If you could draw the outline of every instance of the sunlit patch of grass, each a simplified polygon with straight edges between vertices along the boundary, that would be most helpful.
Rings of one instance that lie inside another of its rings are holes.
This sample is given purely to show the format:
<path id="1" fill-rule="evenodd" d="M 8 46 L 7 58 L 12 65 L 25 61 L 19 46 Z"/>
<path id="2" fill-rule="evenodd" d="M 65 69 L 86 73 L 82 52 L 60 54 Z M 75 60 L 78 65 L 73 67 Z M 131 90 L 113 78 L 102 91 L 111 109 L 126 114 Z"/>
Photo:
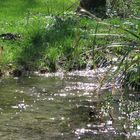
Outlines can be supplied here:
<path id="1" fill-rule="evenodd" d="M 22 18 L 28 13 L 26 12 L 30 12 L 35 14 L 39 13 L 48 14 L 54 14 L 63 13 L 65 10 L 70 9 L 68 10 L 75 9 L 73 8 L 77 6 L 76 5 L 69 9 L 69 7 L 76 1 L 74 0 L 69 0 L 71 1 L 63 0 L 45 0 L 41 0 L 43 1 L 37 0 L 23 1 L 15 0 L 14 2 L 11 0 L 5 0 L 7 1 L 0 0 L 0 18 L 3 20 L 10 20 Z"/>

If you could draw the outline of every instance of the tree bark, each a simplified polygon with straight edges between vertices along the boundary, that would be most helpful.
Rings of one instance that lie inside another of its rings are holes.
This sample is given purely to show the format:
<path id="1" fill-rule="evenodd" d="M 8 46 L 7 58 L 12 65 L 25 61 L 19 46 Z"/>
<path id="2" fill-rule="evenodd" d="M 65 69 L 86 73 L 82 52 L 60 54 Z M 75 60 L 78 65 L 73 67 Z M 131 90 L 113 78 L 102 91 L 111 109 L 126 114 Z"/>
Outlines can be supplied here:
<path id="1" fill-rule="evenodd" d="M 81 7 L 87 10 L 92 10 L 100 8 L 105 8 L 106 6 L 106 0 L 80 0 L 80 7 Z"/>
<path id="2" fill-rule="evenodd" d="M 78 11 L 79 13 L 82 8 L 90 12 L 95 14 L 96 16 L 103 17 L 106 13 L 105 14 L 106 8 L 106 0 L 80 0 L 80 3 L 78 8 L 77 9 L 77 13 Z"/>

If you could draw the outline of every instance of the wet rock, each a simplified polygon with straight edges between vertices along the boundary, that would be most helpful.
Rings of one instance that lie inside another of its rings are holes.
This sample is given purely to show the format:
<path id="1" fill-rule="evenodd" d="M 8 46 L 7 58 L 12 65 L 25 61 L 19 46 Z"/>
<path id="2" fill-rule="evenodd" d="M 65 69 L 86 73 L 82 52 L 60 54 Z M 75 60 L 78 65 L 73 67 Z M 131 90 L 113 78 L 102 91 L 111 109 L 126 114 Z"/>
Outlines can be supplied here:
<path id="1" fill-rule="evenodd" d="M 39 73 L 44 74 L 48 72 L 48 69 L 41 69 L 39 72 Z"/>
<path id="2" fill-rule="evenodd" d="M 22 71 L 18 69 L 16 69 L 14 70 L 10 73 L 13 77 L 18 77 L 22 76 Z"/>

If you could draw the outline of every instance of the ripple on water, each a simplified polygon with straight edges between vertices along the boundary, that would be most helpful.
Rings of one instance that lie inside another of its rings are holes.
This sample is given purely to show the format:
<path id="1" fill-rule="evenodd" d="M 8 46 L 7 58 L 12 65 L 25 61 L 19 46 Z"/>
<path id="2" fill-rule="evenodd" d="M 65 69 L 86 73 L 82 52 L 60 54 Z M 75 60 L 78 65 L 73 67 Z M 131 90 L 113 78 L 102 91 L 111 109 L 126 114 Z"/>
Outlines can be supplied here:
<path id="1" fill-rule="evenodd" d="M 21 135 L 23 139 L 33 139 L 36 137 L 39 139 L 44 139 L 49 136 L 50 139 L 61 139 L 76 140 L 81 138 L 86 139 L 92 140 L 94 136 L 94 138 L 98 140 L 98 138 L 107 139 L 112 139 L 117 136 L 119 140 L 120 134 L 130 139 L 130 135 L 136 137 L 140 137 L 140 125 L 136 125 L 136 131 L 129 133 L 128 126 L 127 113 L 123 110 L 122 114 L 119 113 L 123 109 L 120 101 L 116 102 L 110 103 L 111 98 L 109 98 L 109 101 L 104 100 L 104 95 L 101 99 L 95 91 L 99 86 L 97 79 L 95 79 L 97 75 L 101 77 L 103 73 L 107 71 L 106 69 L 99 69 L 99 71 L 92 70 L 86 71 L 77 71 L 66 73 L 61 72 L 53 73 L 47 73 L 43 75 L 32 77 L 28 79 L 24 78 L 21 80 L 8 83 L 9 89 L 6 84 L 0 91 L 1 95 L 1 101 L 3 100 L 7 101 L 8 96 L 10 105 L 8 106 L 5 102 L 4 104 L 7 108 L 16 110 L 16 112 L 13 111 L 1 114 L 0 122 L 1 124 L 0 129 L 4 132 L 1 132 L 2 136 L 4 134 L 9 138 L 12 134 L 16 138 L 13 140 L 19 140 Z M 116 88 L 118 84 L 107 83 L 101 87 L 101 91 L 105 89 L 110 96 L 109 89 Z M 139 115 L 139 111 L 135 110 L 129 114 L 129 118 L 137 123 Z M 125 122 L 124 128 L 127 132 L 126 134 L 119 122 Z M 6 124 L 10 124 L 11 127 L 4 128 Z M 18 131 L 16 130 L 14 126 L 18 127 Z M 14 96 L 15 100 L 11 102 Z M 0 111 L 4 111 L 3 107 Z M 129 129 L 133 129 L 132 125 Z M 134 107 L 138 106 L 136 103 Z M 15 94 L 12 97 L 11 94 Z M 105 106 L 105 101 L 107 102 Z M 111 114 L 109 117 L 109 112 Z M 112 121 L 111 117 L 114 119 Z M 126 102 L 129 103 L 133 102 Z"/>

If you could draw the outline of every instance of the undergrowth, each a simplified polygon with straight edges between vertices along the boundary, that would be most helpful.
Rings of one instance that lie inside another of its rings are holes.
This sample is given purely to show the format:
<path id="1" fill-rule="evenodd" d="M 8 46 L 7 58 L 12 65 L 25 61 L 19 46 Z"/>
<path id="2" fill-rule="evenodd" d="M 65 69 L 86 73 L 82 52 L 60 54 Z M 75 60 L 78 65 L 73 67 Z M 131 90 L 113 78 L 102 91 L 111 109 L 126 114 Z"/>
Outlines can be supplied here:
<path id="1" fill-rule="evenodd" d="M 10 0 L 5 1 L 1 1 L 0 9 L 0 27 L 1 25 L 0 33 L 8 33 L 17 34 L 21 37 L 14 40 L 8 40 L 0 38 L 0 66 L 3 71 L 9 69 L 9 67 L 13 69 L 21 69 L 25 68 L 31 70 L 45 70 L 45 72 L 53 72 L 61 69 L 65 70 L 69 70 L 90 69 L 102 67 L 111 67 L 110 70 L 114 67 L 118 67 L 117 68 L 114 73 L 108 78 L 112 79 L 116 77 L 120 76 L 124 86 L 133 88 L 138 89 L 140 88 L 140 64 L 139 60 L 140 54 L 140 23 L 139 21 L 137 4 L 140 1 L 133 2 L 134 7 L 129 10 L 127 4 L 124 4 L 125 10 L 121 9 L 120 2 L 110 7 L 112 11 L 108 14 L 113 18 L 108 18 L 101 21 L 97 21 L 94 19 L 82 16 L 83 17 L 78 16 L 73 12 L 79 2 L 73 0 L 69 1 L 63 0 L 62 1 L 58 0 L 38 1 L 40 0 L 24 1 L 15 1 L 14 3 Z M 118 16 L 122 12 L 126 16 Z M 117 15 L 113 14 L 116 9 Z M 16 9 L 15 8 L 16 5 L 18 5 Z"/>

